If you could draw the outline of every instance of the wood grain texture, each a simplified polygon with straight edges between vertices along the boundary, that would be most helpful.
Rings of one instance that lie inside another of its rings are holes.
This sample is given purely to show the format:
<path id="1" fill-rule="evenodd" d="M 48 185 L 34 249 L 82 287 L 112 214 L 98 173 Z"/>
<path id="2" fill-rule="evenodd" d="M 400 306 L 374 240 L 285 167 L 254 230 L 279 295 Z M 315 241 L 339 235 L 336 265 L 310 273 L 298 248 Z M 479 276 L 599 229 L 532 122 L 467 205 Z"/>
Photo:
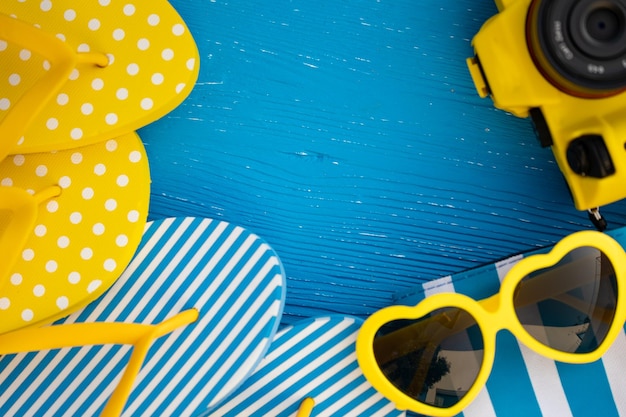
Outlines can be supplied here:
<path id="1" fill-rule="evenodd" d="M 153 179 L 151 219 L 169 216 L 209 216 L 245 226 L 266 239 L 281 256 L 289 280 L 284 324 L 299 318 L 335 312 L 364 317 L 391 302 L 391 294 L 423 282 L 532 248 L 551 244 L 572 231 L 591 228 L 585 213 L 576 211 L 550 150 L 540 148 L 529 123 L 492 108 L 492 101 L 478 99 L 465 66 L 465 58 L 472 54 L 470 40 L 487 18 L 495 13 L 495 6 L 487 0 L 424 1 L 404 0 L 315 1 L 279 0 L 268 2 L 240 1 L 170 0 L 190 26 L 201 52 L 201 74 L 192 95 L 174 112 L 140 131 L 150 158 Z M 603 209 L 613 228 L 626 224 L 623 202 Z"/>

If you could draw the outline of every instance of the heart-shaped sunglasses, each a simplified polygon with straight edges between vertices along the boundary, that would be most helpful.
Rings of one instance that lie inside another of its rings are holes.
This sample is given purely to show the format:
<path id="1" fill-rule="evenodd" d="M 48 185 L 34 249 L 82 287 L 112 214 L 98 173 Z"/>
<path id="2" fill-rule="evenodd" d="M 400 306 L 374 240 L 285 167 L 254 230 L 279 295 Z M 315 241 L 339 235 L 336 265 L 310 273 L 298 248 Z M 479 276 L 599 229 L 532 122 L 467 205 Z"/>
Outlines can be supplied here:
<path id="1" fill-rule="evenodd" d="M 454 293 L 443 293 L 430 296 L 415 306 L 393 306 L 380 310 L 366 320 L 359 333 L 356 346 L 359 365 L 372 385 L 399 408 L 427 415 L 444 417 L 458 414 L 477 396 L 488 379 L 494 361 L 496 333 L 506 328 L 529 348 L 553 360 L 571 363 L 587 363 L 599 359 L 608 349 L 619 333 L 626 319 L 626 304 L 619 292 L 626 281 L 626 254 L 622 246 L 609 236 L 595 231 L 580 231 L 565 237 L 548 253 L 529 256 L 518 262 L 503 279 L 499 293 L 479 301 Z"/>

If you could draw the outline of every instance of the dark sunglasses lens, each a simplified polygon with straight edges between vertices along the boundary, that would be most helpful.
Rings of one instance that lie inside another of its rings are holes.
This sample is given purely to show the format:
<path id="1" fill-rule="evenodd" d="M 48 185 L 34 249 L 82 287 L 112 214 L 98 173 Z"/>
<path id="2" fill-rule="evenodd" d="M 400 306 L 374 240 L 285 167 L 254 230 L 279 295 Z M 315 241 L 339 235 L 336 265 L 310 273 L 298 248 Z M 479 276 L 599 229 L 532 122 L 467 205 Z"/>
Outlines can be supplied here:
<path id="1" fill-rule="evenodd" d="M 388 323 L 379 330 L 374 341 L 374 354 L 380 368 L 389 381 L 405 394 L 423 403 L 438 407 L 445 408 L 455 405 L 467 392 L 475 382 L 483 361 L 483 339 L 482 334 L 474 318 L 465 311 L 457 308 L 442 308 L 418 320 L 397 320 Z"/>
<path id="2" fill-rule="evenodd" d="M 580 247 L 571 252 L 557 264 L 549 268 L 540 270 L 524 278 L 519 284 L 515 292 L 514 303 L 516 313 L 522 325 L 530 335 L 552 349 L 570 353 L 586 353 L 594 351 L 603 342 L 614 319 L 617 300 L 617 284 L 613 266 L 607 256 L 597 249 L 590 247 Z"/>

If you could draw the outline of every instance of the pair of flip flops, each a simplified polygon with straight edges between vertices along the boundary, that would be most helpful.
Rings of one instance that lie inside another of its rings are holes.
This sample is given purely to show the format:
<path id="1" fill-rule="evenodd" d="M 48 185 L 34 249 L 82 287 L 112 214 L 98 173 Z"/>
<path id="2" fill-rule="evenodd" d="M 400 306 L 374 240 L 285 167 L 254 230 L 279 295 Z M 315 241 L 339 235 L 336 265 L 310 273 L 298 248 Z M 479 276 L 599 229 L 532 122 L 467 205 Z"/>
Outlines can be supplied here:
<path id="1" fill-rule="evenodd" d="M 309 320 L 275 335 L 285 301 L 285 277 L 276 253 L 256 235 L 224 222 L 193 218 L 167 219 L 146 224 L 149 195 L 149 167 L 143 144 L 133 130 L 154 121 L 178 105 L 188 95 L 198 73 L 197 50 L 183 21 L 165 0 L 90 0 L 80 3 L 64 0 L 8 0 L 0 6 L 0 130 L 3 138 L 0 148 L 0 249 L 6 256 L 0 274 L 0 415 L 246 415 L 307 413 L 345 415 L 357 411 L 372 415 L 399 415 L 397 411 L 368 385 L 357 368 L 353 344 L 360 322 L 354 318 L 332 317 Z"/>
<path id="2" fill-rule="evenodd" d="M 80 308 L 103 293 L 121 273 L 130 261 L 140 241 L 148 213 L 150 178 L 146 152 L 135 130 L 161 117 L 179 105 L 192 89 L 198 74 L 198 52 L 192 36 L 179 15 L 166 0 L 136 0 L 132 2 L 113 0 L 5 0 L 0 5 L 0 191 L 0 252 L 3 258 L 0 268 L 0 334 L 50 322 Z"/>

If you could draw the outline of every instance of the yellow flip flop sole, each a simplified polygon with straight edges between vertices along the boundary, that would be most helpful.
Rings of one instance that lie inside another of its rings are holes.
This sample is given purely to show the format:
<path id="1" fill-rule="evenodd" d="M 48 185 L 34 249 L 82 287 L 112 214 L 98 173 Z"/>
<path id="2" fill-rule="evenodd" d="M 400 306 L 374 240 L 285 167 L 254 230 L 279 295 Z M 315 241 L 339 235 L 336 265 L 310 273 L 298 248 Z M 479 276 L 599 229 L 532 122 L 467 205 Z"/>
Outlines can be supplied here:
<path id="1" fill-rule="evenodd" d="M 126 267 L 140 242 L 148 213 L 150 182 L 148 162 L 142 142 L 134 132 L 121 137 L 79 148 L 51 153 L 41 153 L 10 155 L 0 163 L 0 247 L 3 251 L 3 263 L 0 267 L 0 333 L 53 321 L 83 306 L 97 297 L 112 285 Z"/>
<path id="2" fill-rule="evenodd" d="M 0 4 L 0 135 L 0 159 L 8 154 L 43 152 L 83 146 L 131 132 L 163 116 L 180 104 L 193 88 L 199 69 L 198 51 L 191 33 L 178 13 L 166 0 L 135 0 L 131 1 L 109 0 L 3 0 Z"/>

